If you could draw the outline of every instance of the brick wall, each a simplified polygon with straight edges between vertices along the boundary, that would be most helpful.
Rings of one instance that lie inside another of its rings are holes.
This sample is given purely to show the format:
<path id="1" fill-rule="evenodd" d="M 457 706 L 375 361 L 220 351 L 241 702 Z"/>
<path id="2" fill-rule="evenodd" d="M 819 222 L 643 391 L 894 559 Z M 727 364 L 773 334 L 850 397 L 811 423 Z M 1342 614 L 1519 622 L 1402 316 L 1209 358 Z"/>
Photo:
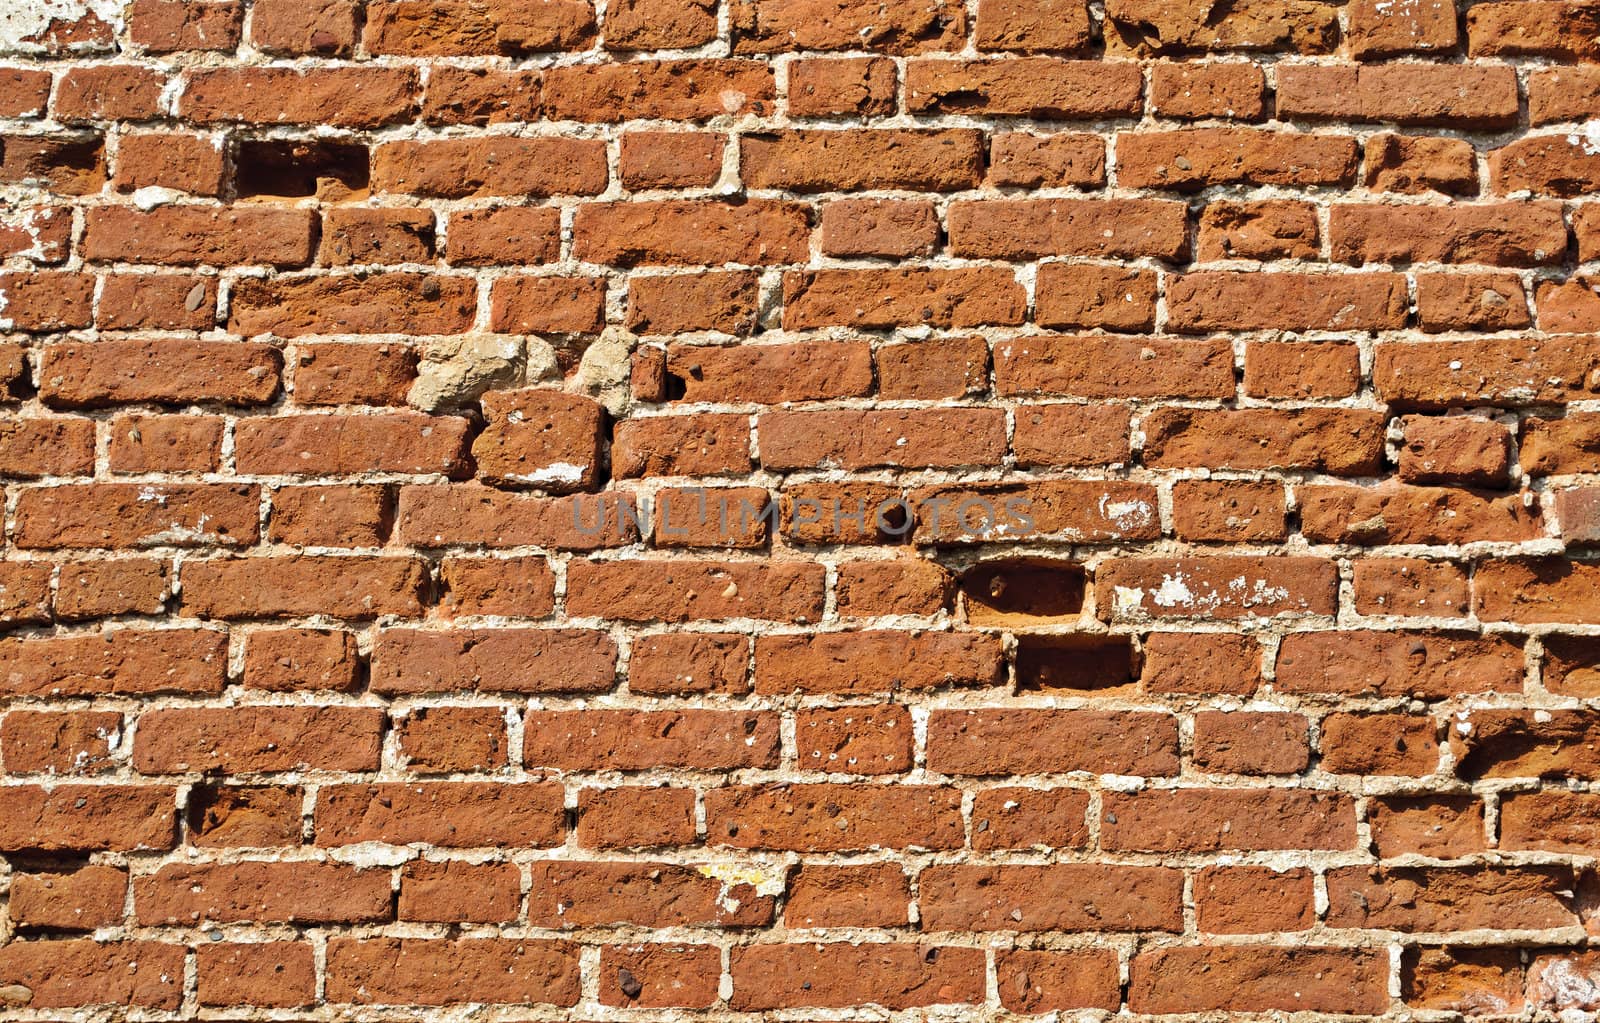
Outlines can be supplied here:
<path id="1" fill-rule="evenodd" d="M 484 1002 L 495 1020 L 884 1019 L 996 1019 L 1077 1010 L 1135 1013 L 1510 1014 L 1598 1008 L 1600 712 L 1600 349 L 1600 115 L 1600 7 L 1570 0 L 1103 0 L 0 0 L 0 1014 L 19 1020 L 355 1019 L 434 1020 Z"/>

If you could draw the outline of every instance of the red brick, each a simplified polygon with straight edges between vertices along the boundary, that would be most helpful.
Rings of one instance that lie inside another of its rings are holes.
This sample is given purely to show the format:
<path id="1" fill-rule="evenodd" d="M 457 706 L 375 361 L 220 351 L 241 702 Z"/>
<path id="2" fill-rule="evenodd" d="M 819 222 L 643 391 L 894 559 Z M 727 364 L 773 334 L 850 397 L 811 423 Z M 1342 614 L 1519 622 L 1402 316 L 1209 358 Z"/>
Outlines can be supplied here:
<path id="1" fill-rule="evenodd" d="M 1485 273 L 1461 274 L 1418 274 L 1416 278 L 1419 325 L 1427 332 L 1445 332 L 1453 330 L 1479 330 L 1488 331 L 1525 328 L 1532 324 L 1527 298 L 1520 278 L 1513 273 Z"/>
<path id="2" fill-rule="evenodd" d="M 302 817 L 306 793 L 298 786 L 199 785 L 191 788 L 187 810 L 188 838 L 190 845 L 206 848 L 297 846 L 302 843 Z"/>
<path id="3" fill-rule="evenodd" d="M 7 134 L 0 136 L 5 148 L 0 154 L 0 182 L 11 183 L 25 182 L 60 195 L 86 195 L 100 191 L 105 181 L 104 140 L 101 135 L 27 135 Z"/>
<path id="4" fill-rule="evenodd" d="M 1213 773 L 1255 775 L 1296 774 L 1304 770 L 1309 761 L 1308 724 L 1304 715 L 1283 712 L 1223 711 L 1206 711 L 1195 714 L 1193 756 L 1195 764 Z"/>
<path id="5" fill-rule="evenodd" d="M 0 274 L 0 290 L 6 297 L 1 323 L 6 329 L 26 332 L 47 333 L 88 327 L 92 322 L 92 308 L 94 281 L 91 276 L 57 271 Z"/>
<path id="6" fill-rule="evenodd" d="M 1499 2 L 1478 5 L 1467 13 L 1468 52 L 1474 56 L 1537 56 L 1570 60 L 1591 61 L 1600 55 L 1600 48 L 1595 41 L 1597 22 L 1595 12 L 1584 3 L 1565 0 L 1557 3 Z"/>
<path id="7" fill-rule="evenodd" d="M 1449 207 L 1336 204 L 1330 207 L 1329 232 L 1333 259 L 1353 264 L 1426 262 L 1479 263 L 1500 266 L 1535 266 L 1561 262 L 1566 254 L 1567 232 L 1559 205 L 1551 203 L 1463 205 Z"/>
<path id="8" fill-rule="evenodd" d="M 608 5 L 605 22 L 605 47 L 612 50 L 641 50 L 694 48 L 710 41 L 717 36 L 716 5 L 705 0 L 624 0 L 614 8 Z"/>
<path id="9" fill-rule="evenodd" d="M 1383 1013 L 1391 1002 L 1388 991 L 1389 960 L 1385 950 L 1304 946 L 1209 945 L 1158 949 L 1139 953 L 1132 959 L 1128 997 L 1131 1010 L 1138 1013 L 1185 1013 L 1223 1010 L 1233 1012 L 1309 1011 L 1358 1014 Z"/>
<path id="10" fill-rule="evenodd" d="M 978 6 L 974 29 L 976 45 L 981 50 L 1036 52 L 1069 52 L 1085 50 L 1090 46 L 1090 21 L 1087 6 L 1082 0 L 984 0 Z"/>
<path id="11" fill-rule="evenodd" d="M 44 116 L 52 86 L 52 77 L 47 70 L 28 68 L 8 67 L 0 70 L 0 116 L 20 118 L 34 118 Z"/>
<path id="12" fill-rule="evenodd" d="M 898 54 L 959 49 L 967 29 L 963 6 L 946 0 L 935 0 L 928 4 L 896 0 L 882 8 L 821 3 L 810 0 L 739 0 L 731 10 L 735 53 L 783 52 L 790 49 L 813 50 L 862 50 Z"/>
<path id="13" fill-rule="evenodd" d="M 115 769 L 123 733 L 123 719 L 120 713 L 109 711 L 78 711 L 56 712 L 12 710 L 0 722 L 0 750 L 8 773 L 18 774 L 43 772 L 55 775 L 92 775 Z"/>
<path id="14" fill-rule="evenodd" d="M 1078 770 L 1158 776 L 1178 773 L 1177 720 L 1170 715 L 1157 713 L 1062 711 L 997 707 L 972 711 L 934 711 L 928 723 L 927 753 L 929 769 L 947 774 L 1004 775 L 1029 770 L 1060 774 Z"/>
<path id="15" fill-rule="evenodd" d="M 889 630 L 870 630 L 862 632 L 759 636 L 756 641 L 755 688 L 760 693 L 813 692 L 862 693 L 925 689 L 954 685 L 987 686 L 1000 684 L 1003 664 L 1000 648 L 993 637 L 975 633 L 931 632 L 911 635 Z"/>
<path id="16" fill-rule="evenodd" d="M 1161 0 L 1112 0 L 1106 11 L 1107 48 L 1114 53 L 1200 53 L 1217 50 L 1282 51 L 1312 54 L 1331 52 L 1338 40 L 1338 11 L 1333 5 L 1314 0 L 1305 4 L 1291 0 L 1268 0 L 1218 12 L 1200 5 L 1166 3 Z"/>
<path id="17" fill-rule="evenodd" d="M 1349 631 L 1345 632 L 1300 632 L 1284 637 L 1277 656 L 1275 688 L 1287 693 L 1328 693 L 1442 699 L 1466 693 L 1515 692 L 1522 688 L 1523 655 L 1520 643 L 1511 638 L 1445 632 Z"/>
<path id="18" fill-rule="evenodd" d="M 371 53 L 417 56 L 448 55 L 487 55 L 524 56 L 531 53 L 588 48 L 595 31 L 593 7 L 579 0 L 560 0 L 532 8 L 507 0 L 474 3 L 469 0 L 379 0 L 368 5 L 363 42 Z"/>
<path id="19" fill-rule="evenodd" d="M 1198 466 L 1239 469 L 1305 469 L 1346 476 L 1373 475 L 1382 463 L 1385 421 L 1382 413 L 1359 410 L 1307 408 L 1217 410 L 1159 409 L 1144 418 L 1146 439 L 1143 456 L 1146 465 L 1157 467 Z"/>
<path id="20" fill-rule="evenodd" d="M 684 864 L 653 862 L 567 862 L 543 861 L 532 864 L 528 916 L 534 926 L 556 928 L 633 924 L 651 927 L 719 926 L 725 928 L 758 927 L 772 923 L 775 899 L 757 892 L 754 884 L 719 878 L 715 872 Z"/>
<path id="21" fill-rule="evenodd" d="M 1103 618 L 1118 621 L 1152 617 L 1268 617 L 1284 614 L 1333 614 L 1336 605 L 1337 575 L 1333 563 L 1319 558 L 1223 556 L 1204 558 L 1154 558 L 1116 559 L 1103 563 L 1096 573 L 1097 603 Z"/>
<path id="22" fill-rule="evenodd" d="M 1562 339 L 1531 340 L 1509 349 L 1503 341 L 1479 339 L 1442 341 L 1425 344 L 1377 344 L 1374 357 L 1372 378 L 1379 397 L 1399 409 L 1440 410 L 1461 406 L 1516 407 L 1541 404 L 1559 404 L 1586 399 L 1600 382 L 1589 381 L 1589 370 L 1600 350 L 1600 337 L 1571 337 Z"/>
<path id="23" fill-rule="evenodd" d="M 1465 569 L 1453 563 L 1414 558 L 1371 558 L 1357 561 L 1354 566 L 1353 580 L 1356 611 L 1362 614 L 1443 617 L 1464 617 L 1470 607 L 1469 584 Z"/>
<path id="24" fill-rule="evenodd" d="M 1532 73 L 1527 80 L 1528 101 L 1530 122 L 1535 126 L 1568 121 L 1582 121 L 1592 116 L 1600 102 L 1600 76 L 1592 66 L 1542 68 Z"/>
<path id="25" fill-rule="evenodd" d="M 1089 864 L 1054 864 L 1037 866 L 929 866 L 918 878 L 919 902 L 924 930 L 994 931 L 1181 931 L 1183 876 L 1171 868 Z"/>
<path id="26" fill-rule="evenodd" d="M 1131 258 L 1146 256 L 1175 261 L 1187 252 L 1186 209 L 1179 203 L 1155 200 L 1121 200 L 1018 199 L 952 202 L 947 214 L 951 253 L 955 255 L 979 258 L 1022 259 L 1054 255 L 1084 255 Z"/>
<path id="27" fill-rule="evenodd" d="M 51 620 L 51 588 L 53 568 L 49 563 L 14 562 L 0 564 L 0 624 L 8 625 L 47 622 Z"/>
<path id="28" fill-rule="evenodd" d="M 360 664 L 355 637 L 352 633 L 308 628 L 257 629 L 248 634 L 245 644 L 243 684 L 248 688 L 284 692 L 303 690 L 348 690 L 354 688 L 358 680 Z"/>
<path id="29" fill-rule="evenodd" d="M 445 252 L 448 262 L 454 265 L 474 266 L 504 264 L 519 265 L 553 262 L 558 258 L 560 249 L 560 215 L 558 210 L 545 207 L 509 207 L 500 209 L 468 210 L 451 213 L 448 222 L 448 239 Z"/>
<path id="30" fill-rule="evenodd" d="M 1321 251 L 1319 227 L 1316 208 L 1310 204 L 1291 200 L 1263 200 L 1251 202 L 1213 202 L 1206 205 L 1201 215 L 1199 227 L 1198 256 L 1202 260 L 1247 259 L 1268 260 L 1280 258 L 1318 259 Z"/>
<path id="31" fill-rule="evenodd" d="M 1292 868 L 1280 871 L 1269 867 L 1207 867 L 1196 875 L 1194 884 L 1198 927 L 1202 932 L 1218 934 L 1238 934 L 1304 931 L 1314 924 L 1316 917 L 1312 872 L 1303 868 Z"/>
<path id="32" fill-rule="evenodd" d="M 84 931 L 114 925 L 121 920 L 128 887 L 128 875 L 125 869 L 107 866 L 88 865 L 75 870 L 45 873 L 16 873 L 11 880 L 9 908 L 12 921 L 19 927 L 74 931 Z"/>
<path id="33" fill-rule="evenodd" d="M 1251 121 L 1260 120 L 1265 112 L 1266 79 L 1260 67 L 1251 63 L 1227 62 L 1191 64 L 1164 62 L 1153 65 L 1151 70 L 1150 101 L 1151 112 L 1158 116 L 1182 119 L 1202 119 L 1214 117 Z"/>
<path id="34" fill-rule="evenodd" d="M 848 707 L 800 711 L 795 721 L 797 752 L 800 765 L 805 769 L 834 773 L 869 775 L 903 773 L 911 768 L 914 740 L 911 717 L 902 707 Z"/>
<path id="35" fill-rule="evenodd" d="M 9 942 L 0 953 L 0 984 L 9 989 L 19 987 L 29 991 L 27 1007 L 37 1009 L 103 1005 L 174 1011 L 181 1005 L 186 949 L 181 945 L 150 941 L 120 940 L 103 941 L 84 939 Z"/>
<path id="36" fill-rule="evenodd" d="M 102 340 L 91 342 L 66 342 L 45 346 L 41 360 L 42 396 L 52 406 L 67 408 L 98 408 L 119 404 L 148 402 L 175 406 L 211 401 L 234 405 L 257 405 L 269 402 L 280 388 L 281 354 L 269 344 L 170 339 L 166 340 Z"/>
<path id="37" fill-rule="evenodd" d="M 501 615 L 524 618 L 543 618 L 554 608 L 554 578 L 545 561 L 527 557 L 446 557 L 441 563 L 439 577 L 445 592 L 440 601 L 440 606 L 457 615 Z"/>
<path id="38" fill-rule="evenodd" d="M 266 52 L 285 55 L 348 56 L 354 48 L 358 33 L 358 6 L 350 0 L 263 0 L 253 6 L 250 30 L 251 44 Z"/>
<path id="39" fill-rule="evenodd" d="M 104 277 L 96 317 L 96 325 L 103 329 L 120 330 L 206 330 L 216 322 L 217 283 L 215 278 L 180 274 L 140 274 L 110 274 Z"/>
<path id="40" fill-rule="evenodd" d="M 1328 872 L 1328 924 L 1339 927 L 1365 927 L 1406 932 L 1436 932 L 1492 928 L 1504 930 L 1536 930 L 1576 924 L 1576 914 L 1568 907 L 1563 889 L 1572 882 L 1569 869 L 1548 867 L 1394 868 L 1343 867 Z"/>
<path id="41" fill-rule="evenodd" d="M 760 310 L 760 282 L 757 274 L 745 271 L 714 272 L 632 277 L 629 283 L 627 327 L 641 334 L 672 334 L 702 330 L 745 336 L 756 331 Z"/>
<path id="42" fill-rule="evenodd" d="M 126 484 L 102 483 L 71 487 L 51 487 L 26 490 L 18 500 L 14 536 L 19 547 L 48 549 L 168 546 L 249 546 L 257 540 L 260 498 L 259 488 L 248 485 L 197 484 Z"/>
<path id="43" fill-rule="evenodd" d="M 458 861 L 434 861 L 416 860 L 406 864 L 401 878 L 398 905 L 398 919 L 446 923 L 505 922 L 515 920 L 519 912 L 521 877 L 517 866 L 509 863 L 472 864 Z"/>
<path id="44" fill-rule="evenodd" d="M 43 852 L 113 850 L 122 851 L 171 849 L 176 839 L 176 790 L 161 786 L 53 784 L 48 787 L 29 785 L 7 786 L 0 791 L 0 848 L 9 852 L 33 850 Z"/>
<path id="45" fill-rule="evenodd" d="M 790 330 L 836 325 L 870 329 L 922 324 L 933 327 L 962 327 L 1021 324 L 1025 311 L 1025 295 L 1009 267 L 936 268 L 908 267 L 897 269 L 835 269 L 785 273 L 783 325 Z"/>
<path id="46" fill-rule="evenodd" d="M 984 999 L 985 964 L 982 949 L 963 947 L 931 947 L 887 942 L 839 943 L 822 944 L 759 944 L 737 947 L 730 955 L 730 971 L 733 983 L 732 1009 L 747 1011 L 793 1007 L 842 1007 L 872 1003 L 893 1009 L 912 1008 L 936 1004 L 978 1004 Z"/>
<path id="47" fill-rule="evenodd" d="M 579 207 L 574 220 L 574 255 L 585 261 L 624 267 L 644 265 L 716 265 L 731 263 L 759 265 L 801 262 L 805 259 L 809 222 L 808 210 L 798 204 L 776 200 L 752 200 L 736 205 L 719 201 L 669 200 L 585 204 Z"/>
<path id="48" fill-rule="evenodd" d="M 1213 330 L 1365 330 L 1403 327 L 1407 318 L 1406 280 L 1402 275 L 1376 272 L 1356 274 L 1317 274 L 1286 272 L 1201 271 L 1167 278 L 1168 329 L 1181 333 L 1204 333 Z"/>
<path id="49" fill-rule="evenodd" d="M 430 70 L 423 102 L 422 119 L 431 124 L 469 124 L 478 125 L 535 120 L 539 117 L 540 73 L 537 69 L 519 70 L 501 70 L 493 68 L 462 68 L 450 66 L 434 66 Z"/>
<path id="50" fill-rule="evenodd" d="M 322 787 L 313 821 L 318 845 L 338 845 L 374 841 L 401 844 L 415 843 L 464 848 L 511 845 L 530 848 L 560 845 L 564 831 L 561 785 L 545 782 L 510 784 L 502 782 L 434 782 L 331 785 Z"/>
<path id="51" fill-rule="evenodd" d="M 1490 180 L 1494 191 L 1501 194 L 1526 190 L 1536 194 L 1563 197 L 1578 197 L 1590 194 L 1600 179 L 1600 155 L 1592 153 L 1585 137 L 1578 134 L 1526 136 L 1489 153 Z"/>
<path id="52" fill-rule="evenodd" d="M 380 759 L 384 716 L 379 708 L 258 706 L 227 708 L 189 708 L 146 711 L 139 719 L 133 750 L 134 767 L 143 774 L 220 773 L 231 775 L 291 771 L 376 771 Z"/>
<path id="53" fill-rule="evenodd" d="M 1418 194 L 1434 191 L 1451 195 L 1472 195 L 1478 191 L 1477 156 L 1471 144 L 1462 139 L 1406 136 L 1381 132 L 1369 137 L 1365 146 L 1365 184 L 1376 191 Z"/>
<path id="54" fill-rule="evenodd" d="M 532 711 L 524 720 L 523 764 L 540 769 L 607 771 L 629 771 L 668 768 L 727 770 L 745 767 L 776 767 L 780 756 L 779 724 L 775 715 L 732 711 L 627 711 L 593 710 L 576 712 Z"/>
<path id="55" fill-rule="evenodd" d="M 371 472 L 459 475 L 464 471 L 468 423 L 464 418 L 397 412 L 378 415 L 350 416 L 311 414 L 254 418 L 242 421 L 236 427 L 236 460 L 239 471 L 252 474 L 347 475 Z"/>
<path id="56" fill-rule="evenodd" d="M 1360 355 L 1357 345 L 1338 342 L 1309 343 L 1284 341 L 1246 343 L 1244 362 L 1244 391 L 1252 397 L 1298 399 L 1348 397 L 1357 391 L 1361 382 Z"/>
<path id="57" fill-rule="evenodd" d="M 1404 8 L 1389 7 L 1380 0 L 1355 0 L 1346 9 L 1348 24 L 1346 43 L 1351 56 L 1364 60 L 1410 53 L 1426 54 L 1453 51 L 1459 43 L 1456 5 L 1448 0 L 1425 0 Z"/>
<path id="58" fill-rule="evenodd" d="M 906 64 L 904 91 L 907 110 L 919 114 L 959 113 L 973 115 L 1012 116 L 1042 119 L 1094 119 L 1137 114 L 1141 105 L 1142 77 L 1136 65 L 1126 62 L 1075 61 L 1041 57 L 1024 57 L 993 60 L 913 59 Z"/>
<path id="59" fill-rule="evenodd" d="M 1439 745 L 1436 734 L 1437 728 L 1432 718 L 1397 714 L 1336 714 L 1329 715 L 1322 720 L 1319 747 L 1322 754 L 1321 769 L 1337 774 L 1423 776 L 1435 773 L 1439 766 Z"/>
<path id="60" fill-rule="evenodd" d="M 749 691 L 748 668 L 751 642 L 744 636 L 710 633 L 664 633 L 642 637 L 634 644 L 629 666 L 629 691 L 637 694 L 684 695 L 703 693 L 743 693 Z"/>
<path id="61" fill-rule="evenodd" d="M 1349 543 L 1366 546 L 1400 543 L 1454 543 L 1472 539 L 1519 541 L 1533 539 L 1544 534 L 1537 508 L 1524 503 L 1520 495 L 1497 495 L 1491 492 L 1466 490 L 1453 486 L 1435 487 L 1409 486 L 1396 482 L 1374 487 L 1330 485 L 1307 486 L 1298 491 L 1303 534 L 1315 541 Z"/>
<path id="62" fill-rule="evenodd" d="M 1119 851 L 1170 852 L 1213 852 L 1221 850 L 1352 849 L 1355 839 L 1355 804 L 1344 794 L 1273 788 L 1269 789 L 1183 789 L 1151 790 L 1135 793 L 1106 793 L 1102 803 L 1101 847 Z"/>
<path id="63" fill-rule="evenodd" d="M 65 122 L 107 120 L 141 121 L 155 118 L 161 111 L 161 100 L 166 77 L 154 69 L 139 65 L 85 65 L 69 68 L 56 85 L 53 112 L 57 119 Z"/>
<path id="64" fill-rule="evenodd" d="M 186 51 L 232 51 L 240 41 L 244 6 L 236 0 L 134 0 L 127 14 L 129 39 L 152 54 Z"/>
<path id="65" fill-rule="evenodd" d="M 1121 996 L 1116 953 L 1108 949 L 1079 949 L 1067 951 L 1012 949 L 999 953 L 996 960 L 997 986 L 1002 1004 L 1011 1011 L 1031 1014 L 1072 1009 L 1098 1009 L 1114 1012 L 1120 1004 Z"/>
<path id="66" fill-rule="evenodd" d="M 604 190 L 608 177 L 604 145 L 599 140 L 549 137 L 531 138 L 497 137 L 391 141 L 377 146 L 372 153 L 372 186 L 375 191 L 439 198 L 472 198 L 481 196 L 596 194 Z"/>
<path id="67" fill-rule="evenodd" d="M 887 345 L 877 350 L 878 394 L 883 399 L 916 399 L 949 398 L 980 394 L 988 389 L 989 349 L 984 337 L 929 338 L 907 344 Z"/>
<path id="68" fill-rule="evenodd" d="M 1129 412 L 1113 405 L 1019 405 L 1015 419 L 1013 449 L 1020 465 L 1032 466 L 1094 466 L 1127 462 L 1129 455 Z"/>
<path id="69" fill-rule="evenodd" d="M 1027 787 L 998 787 L 980 790 L 974 797 L 972 813 L 972 847 L 976 850 L 1032 850 L 1081 847 L 1087 844 L 1089 833 L 1085 820 L 1088 803 L 1088 793 L 1074 789 L 1042 789 Z"/>
<path id="70" fill-rule="evenodd" d="M 1120 134 L 1116 135 L 1117 179 L 1122 186 L 1192 191 L 1215 185 L 1234 184 L 1304 186 L 1347 186 L 1353 183 L 1358 165 L 1358 146 L 1352 137 L 1220 127 Z"/>
<path id="71" fill-rule="evenodd" d="M 94 458 L 94 423 L 88 419 L 63 417 L 9 418 L 0 422 L 0 474 L 15 478 L 29 478 L 47 476 L 86 476 L 92 474 Z"/>
<path id="72" fill-rule="evenodd" d="M 1384 66 L 1284 65 L 1277 77 L 1278 115 L 1307 120 L 1331 119 L 1336 120 L 1382 121 L 1408 125 L 1439 125 L 1463 128 L 1511 127 L 1517 120 L 1519 107 L 1517 81 L 1513 69 L 1503 66 L 1398 63 Z"/>
<path id="73" fill-rule="evenodd" d="M 890 863 L 856 866 L 805 865 L 791 878 L 784 913 L 784 923 L 791 928 L 860 927 L 893 927 L 907 924 L 911 896 L 909 882 L 900 866 Z"/>
<path id="74" fill-rule="evenodd" d="M 547 119 L 610 122 L 641 119 L 703 121 L 726 115 L 763 115 L 772 109 L 775 91 L 772 66 L 760 61 L 712 59 L 690 59 L 555 66 L 543 71 L 543 112 Z"/>
<path id="75" fill-rule="evenodd" d="M 250 67 L 196 69 L 189 73 L 177 107 L 180 118 L 196 123 L 243 122 L 258 124 L 322 124 L 350 128 L 372 128 L 407 120 L 416 113 L 418 85 L 414 69 L 397 67 L 349 66 L 308 68 Z"/>
<path id="76" fill-rule="evenodd" d="M 959 790 L 940 786 L 908 786 L 809 784 L 727 785 L 705 793 L 707 840 L 714 845 L 746 849 L 833 852 L 880 848 L 953 849 L 964 843 Z"/>
<path id="77" fill-rule="evenodd" d="M 586 788 L 579 794 L 577 836 L 579 845 L 587 848 L 620 849 L 692 845 L 696 837 L 694 790 L 684 788 L 623 786 L 603 789 Z"/>
<path id="78" fill-rule="evenodd" d="M 315 1002 L 316 974 L 312 945 L 291 940 L 243 943 L 204 944 L 196 948 L 197 995 L 202 1005 L 223 1006 L 247 1005 L 271 1008 L 298 1008 Z"/>
<path id="79" fill-rule="evenodd" d="M 381 869 L 360 870 L 343 864 L 294 862 L 243 862 L 223 864 L 169 864 L 154 873 L 137 878 L 134 885 L 135 916 L 142 925 L 196 925 L 250 921 L 313 924 L 382 921 L 392 917 L 389 871 Z"/>
<path id="80" fill-rule="evenodd" d="M 1480 1006 L 1493 1011 L 1525 1003 L 1523 967 L 1518 950 L 1503 948 L 1452 948 L 1444 949 L 1418 948 L 1404 956 L 1401 967 L 1402 994 L 1409 1006 L 1450 1011 L 1479 1011 Z M 1535 961 L 1534 973 L 1537 977 L 1539 963 L 1563 960 L 1542 958 Z M 1540 990 L 1536 979 L 1534 991 Z"/>
<path id="81" fill-rule="evenodd" d="M 623 186 L 636 190 L 705 187 L 715 184 L 721 173 L 726 136 L 711 133 L 631 131 L 622 136 L 618 169 Z"/>
<path id="82" fill-rule="evenodd" d="M 975 130 L 957 128 L 938 130 L 796 130 L 770 134 L 740 135 L 740 176 L 747 187 L 762 189 L 780 189 L 797 192 L 826 192 L 870 189 L 902 189 L 920 191 L 959 191 L 977 186 L 983 174 L 983 136 Z"/>
<path id="83" fill-rule="evenodd" d="M 932 255 L 938 246 L 940 234 L 938 216 L 932 204 L 927 202 L 900 200 L 859 199 L 834 201 L 824 205 L 821 219 L 822 247 L 825 254 L 843 257 L 858 256 L 904 257 Z"/>
<path id="84" fill-rule="evenodd" d="M 399 749 L 409 768 L 420 774 L 485 771 L 504 767 L 507 763 L 506 710 L 500 707 L 464 707 L 441 706 L 416 708 L 393 723 Z"/>
<path id="85" fill-rule="evenodd" d="M 87 211 L 82 249 L 85 259 L 185 266 L 203 265 L 262 264 L 279 267 L 302 267 L 312 262 L 316 218 L 313 211 L 246 207 L 169 206 L 147 211 L 126 207 L 104 206 Z"/>
<path id="86" fill-rule="evenodd" d="M 324 998 L 331 1003 L 452 1005 L 462 1003 L 495 1003 L 573 1005 L 579 1000 L 578 948 L 565 942 L 502 938 L 340 938 L 328 942 Z"/>
<path id="87" fill-rule="evenodd" d="M 708 1008 L 717 1000 L 721 969 L 721 954 L 715 946 L 703 945 L 636 944 L 621 946 L 606 946 L 601 951 L 601 1004 L 619 1006 Z"/>
<path id="88" fill-rule="evenodd" d="M 625 545 L 637 538 L 640 515 L 630 496 L 612 493 L 586 497 L 553 497 L 504 491 L 477 485 L 410 485 L 401 487 L 397 516 L 397 534 L 402 542 L 424 548 L 464 544 L 494 548 L 536 545 L 575 550 L 588 550 Z"/>
<path id="89" fill-rule="evenodd" d="M 58 264 L 66 261 L 70 248 L 74 228 L 70 207 L 36 205 L 21 208 L 0 216 L 0 257 L 19 256 L 39 264 Z M 0 71 L 0 88 L 3 88 L 4 71 Z"/>
<path id="90" fill-rule="evenodd" d="M 184 608 L 202 617 L 224 619 L 317 615 L 362 620 L 390 614 L 415 616 L 421 609 L 420 592 L 427 578 L 422 561 L 410 557 L 302 555 L 298 556 L 239 558 L 184 562 L 181 577 Z"/>
<path id="91" fill-rule="evenodd" d="M 58 696 L 82 696 L 94 694 L 220 693 L 226 677 L 226 635 L 206 629 L 160 629 L 113 628 L 95 635 L 28 637 L 13 635 L 0 640 L 0 675 L 6 695 Z"/>
<path id="92" fill-rule="evenodd" d="M 1377 854 L 1385 859 L 1408 853 L 1441 858 L 1454 858 L 1485 851 L 1483 800 L 1469 795 L 1425 796 L 1385 796 L 1369 804 L 1368 817 Z M 1502 822 L 1506 821 L 1509 804 L 1502 803 Z M 1507 849 L 1514 843 L 1505 841 Z"/>
<path id="93" fill-rule="evenodd" d="M 841 115 L 882 115 L 894 112 L 897 77 L 895 63 L 887 58 L 848 57 L 844 58 L 801 58 L 788 65 L 788 107 L 790 115 L 799 117 Z"/>
<path id="94" fill-rule="evenodd" d="M 580 629 L 489 628 L 442 631 L 393 627 L 380 632 L 374 649 L 370 686 L 376 692 L 389 694 L 471 692 L 592 692 L 611 688 L 617 659 L 615 643 L 603 632 Z"/>
<path id="95" fill-rule="evenodd" d="M 1049 135 L 1037 135 L 1021 132 L 1007 132 L 992 136 L 990 149 L 989 180 L 991 184 L 1026 188 L 1063 187 L 1097 188 L 1105 184 L 1105 143 L 1099 136 L 1085 133 L 1057 133 Z"/>
<path id="96" fill-rule="evenodd" d="M 568 569 L 567 611 L 574 616 L 600 615 L 621 620 L 675 622 L 729 618 L 750 618 L 801 623 L 819 621 L 822 616 L 824 581 L 821 565 L 801 564 L 654 559 L 610 562 L 573 562 Z"/>
<path id="97" fill-rule="evenodd" d="M 1225 340 L 1199 341 L 1152 338 L 1125 339 L 1033 335 L 995 345 L 995 388 L 1000 395 L 1044 394 L 1099 398 L 1230 398 L 1235 390 L 1232 349 Z"/>

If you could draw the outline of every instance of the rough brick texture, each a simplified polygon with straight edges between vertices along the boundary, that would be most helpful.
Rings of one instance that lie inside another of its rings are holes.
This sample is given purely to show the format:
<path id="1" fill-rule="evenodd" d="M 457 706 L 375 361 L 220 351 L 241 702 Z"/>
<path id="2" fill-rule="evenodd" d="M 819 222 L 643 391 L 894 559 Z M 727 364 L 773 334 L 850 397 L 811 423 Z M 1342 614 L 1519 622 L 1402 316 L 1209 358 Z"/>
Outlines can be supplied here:
<path id="1" fill-rule="evenodd" d="M 0 1017 L 25 1021 L 839 1023 L 1142 1017 L 1593 1020 L 1600 997 L 1600 279 L 1600 4 L 1569 0 L 0 0 Z"/>

